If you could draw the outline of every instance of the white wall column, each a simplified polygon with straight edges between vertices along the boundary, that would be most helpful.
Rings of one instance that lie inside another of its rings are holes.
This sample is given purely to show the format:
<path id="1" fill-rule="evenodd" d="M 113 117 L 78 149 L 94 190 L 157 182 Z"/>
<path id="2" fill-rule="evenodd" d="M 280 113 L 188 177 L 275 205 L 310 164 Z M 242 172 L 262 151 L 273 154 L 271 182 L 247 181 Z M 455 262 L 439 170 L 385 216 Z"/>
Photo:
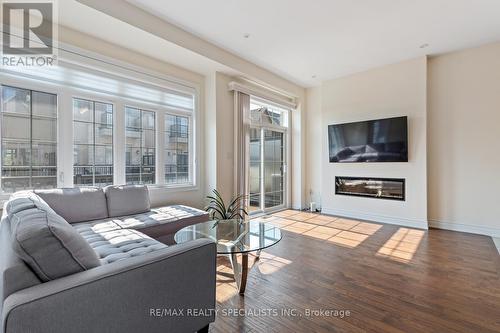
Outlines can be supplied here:
<path id="1" fill-rule="evenodd" d="M 73 146 L 73 110 L 72 93 L 65 89 L 63 89 L 58 91 L 58 135 L 57 156 L 58 178 L 58 187 L 73 187 L 73 161 L 74 157 Z"/>
<path id="2" fill-rule="evenodd" d="M 121 102 L 115 102 L 114 105 L 113 142 L 113 156 L 114 166 L 113 170 L 114 176 L 114 184 L 126 184 L 125 169 L 125 149 L 126 145 L 125 126 L 125 105 Z"/>
<path id="3" fill-rule="evenodd" d="M 165 167 L 164 158 L 165 148 L 164 150 L 165 144 L 165 113 L 162 111 L 157 111 L 155 119 L 156 123 L 156 129 L 157 133 L 156 138 L 156 164 L 155 162 L 156 170 L 156 184 L 161 185 L 165 184 Z"/>

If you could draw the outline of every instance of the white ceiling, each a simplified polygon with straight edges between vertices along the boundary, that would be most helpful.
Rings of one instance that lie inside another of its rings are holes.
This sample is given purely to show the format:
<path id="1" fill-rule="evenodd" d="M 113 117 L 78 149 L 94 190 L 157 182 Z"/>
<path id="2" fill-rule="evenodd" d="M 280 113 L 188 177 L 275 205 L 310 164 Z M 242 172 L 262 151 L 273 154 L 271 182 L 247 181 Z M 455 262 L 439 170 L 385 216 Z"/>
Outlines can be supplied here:
<path id="1" fill-rule="evenodd" d="M 375 67 L 429 54 L 438 54 L 500 40 L 500 0 L 273 0 L 162 0 L 126 0 L 137 6 L 250 61 L 303 86 L 314 86 L 325 80 L 343 76 Z M 251 34 L 247 40 L 242 36 L 246 33 Z M 419 48 L 423 44 L 430 44 L 424 49 Z"/>

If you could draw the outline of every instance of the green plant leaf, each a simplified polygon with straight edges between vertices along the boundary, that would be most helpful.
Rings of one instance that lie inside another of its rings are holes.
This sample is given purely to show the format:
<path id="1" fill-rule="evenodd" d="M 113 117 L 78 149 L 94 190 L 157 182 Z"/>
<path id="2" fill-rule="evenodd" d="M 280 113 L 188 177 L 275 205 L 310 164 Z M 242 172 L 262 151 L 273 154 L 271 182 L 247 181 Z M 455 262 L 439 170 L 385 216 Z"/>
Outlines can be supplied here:
<path id="1" fill-rule="evenodd" d="M 220 215 L 221 213 L 221 218 L 224 219 L 226 214 L 226 209 L 223 202 L 221 197 L 216 195 L 216 197 L 211 196 L 207 196 L 208 199 L 210 199 L 210 206 L 219 208 L 218 209 Z"/>
<path id="2" fill-rule="evenodd" d="M 224 201 L 220 193 L 215 189 L 213 191 L 217 198 L 218 198 L 218 203 L 219 201 L 222 207 L 222 210 L 225 212 L 227 212 L 226 207 L 224 203 Z"/>
<path id="3" fill-rule="evenodd" d="M 246 215 L 248 215 L 245 205 L 246 203 L 245 201 L 248 196 L 246 195 L 238 195 L 226 206 L 220 192 L 215 189 L 213 189 L 213 195 L 206 196 L 210 203 L 205 207 L 205 210 L 211 213 L 214 219 L 218 214 L 220 219 L 233 219 L 237 217 L 243 220 Z"/>
<path id="4" fill-rule="evenodd" d="M 206 211 L 211 212 L 212 212 L 213 216 L 211 217 L 214 218 L 216 217 L 216 214 L 214 213 L 218 213 L 220 218 L 223 219 L 225 218 L 225 213 L 217 206 L 212 206 L 212 204 L 211 204 L 207 207 Z"/>

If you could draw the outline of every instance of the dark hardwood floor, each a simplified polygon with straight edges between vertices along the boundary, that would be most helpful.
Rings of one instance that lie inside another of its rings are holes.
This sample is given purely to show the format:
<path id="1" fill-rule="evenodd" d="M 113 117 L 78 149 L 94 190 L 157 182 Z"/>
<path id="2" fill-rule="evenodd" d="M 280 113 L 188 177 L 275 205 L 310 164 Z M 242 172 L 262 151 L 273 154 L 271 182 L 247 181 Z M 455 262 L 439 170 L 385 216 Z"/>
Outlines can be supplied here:
<path id="1" fill-rule="evenodd" d="M 250 271 L 245 296 L 240 296 L 230 275 L 229 264 L 224 257 L 219 258 L 217 294 L 218 314 L 215 323 L 210 325 L 210 332 L 450 332 L 500 332 L 500 257 L 490 237 L 433 229 L 427 232 L 409 228 L 358 221 L 287 210 L 264 219 L 282 227 L 284 235 L 280 243 L 262 252 L 261 258 Z M 344 310 L 340 312 L 306 314 L 308 310 Z"/>

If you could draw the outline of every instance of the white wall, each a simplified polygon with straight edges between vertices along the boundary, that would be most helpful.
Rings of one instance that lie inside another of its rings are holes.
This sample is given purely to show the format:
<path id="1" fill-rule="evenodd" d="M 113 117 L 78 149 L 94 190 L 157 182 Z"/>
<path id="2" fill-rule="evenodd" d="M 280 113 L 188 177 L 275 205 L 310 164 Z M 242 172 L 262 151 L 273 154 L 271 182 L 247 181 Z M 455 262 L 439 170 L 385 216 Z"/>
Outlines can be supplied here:
<path id="1" fill-rule="evenodd" d="M 473 49 L 447 54 L 430 59 L 428 71 L 429 75 L 428 152 L 428 182 L 429 220 L 431 226 L 462 231 L 475 232 L 500 237 L 500 196 L 498 192 L 500 188 L 500 42 Z"/>
<path id="2" fill-rule="evenodd" d="M 207 75 L 205 79 L 205 139 L 202 145 L 205 156 L 205 168 L 202 173 L 204 174 L 205 180 L 205 193 L 210 193 L 212 189 L 217 188 L 217 176 L 216 172 L 217 168 L 217 134 L 216 127 L 217 129 L 216 118 L 217 114 L 216 99 L 216 72 L 211 75 Z"/>
<path id="3" fill-rule="evenodd" d="M 229 90 L 229 83 L 234 79 L 221 73 L 216 73 L 216 98 L 217 118 L 216 122 L 217 126 L 217 188 L 225 200 L 230 200 L 234 193 L 234 104 L 234 93 Z"/>
<path id="4" fill-rule="evenodd" d="M 206 109 L 205 120 L 206 124 L 205 131 L 206 133 L 203 144 L 205 151 L 206 161 L 205 178 L 206 176 L 205 189 L 206 194 L 211 193 L 213 189 L 217 189 L 221 194 L 225 200 L 229 200 L 233 195 L 233 169 L 234 165 L 233 152 L 233 125 L 234 102 L 233 95 L 228 89 L 228 85 L 232 78 L 219 72 L 214 72 L 213 75 L 206 76 Z"/>
<path id="5" fill-rule="evenodd" d="M 309 204 L 312 201 L 316 203 L 318 209 L 321 207 L 321 200 L 322 160 L 323 160 L 322 151 L 322 145 L 324 141 L 322 137 L 322 132 L 323 128 L 321 107 L 322 109 L 322 102 L 321 98 L 322 90 L 321 86 L 307 89 L 307 99 L 305 123 L 307 136 L 306 137 L 306 167 L 306 189 L 305 187 L 306 195 L 305 202 Z"/>
<path id="6" fill-rule="evenodd" d="M 305 173 L 306 167 L 306 155 L 305 151 L 306 141 L 306 132 L 305 128 L 306 120 L 305 114 L 306 110 L 306 104 L 305 99 L 299 99 L 296 109 L 291 112 L 291 122 L 290 127 L 292 132 L 291 135 L 291 164 L 288 168 L 289 172 L 291 171 L 290 183 L 291 191 L 291 202 L 288 204 L 295 209 L 302 209 L 308 206 L 305 200 L 306 192 L 306 177 Z"/>
<path id="7" fill-rule="evenodd" d="M 308 103 L 311 109 L 317 109 L 318 97 L 321 104 L 321 131 L 317 131 L 318 124 L 314 122 L 310 125 L 307 137 L 308 150 L 313 158 L 319 154 L 315 146 L 321 141 L 321 155 L 316 164 L 312 161 L 308 161 L 308 187 L 315 193 L 320 192 L 323 213 L 366 219 L 381 222 L 427 228 L 427 213 L 426 162 L 427 158 L 426 143 L 426 89 L 427 59 L 423 57 L 418 59 L 379 68 L 347 77 L 324 82 L 320 93 L 316 90 L 309 90 Z M 329 163 L 328 156 L 327 126 L 331 124 L 390 117 L 409 116 L 409 163 L 355 163 L 351 164 Z M 406 202 L 342 196 L 334 195 L 335 176 L 347 176 L 401 178 L 406 178 Z M 307 119 L 312 119 L 314 111 L 310 110 Z M 321 172 L 321 180 L 316 174 Z M 322 187 L 317 187 L 320 182 Z"/>

